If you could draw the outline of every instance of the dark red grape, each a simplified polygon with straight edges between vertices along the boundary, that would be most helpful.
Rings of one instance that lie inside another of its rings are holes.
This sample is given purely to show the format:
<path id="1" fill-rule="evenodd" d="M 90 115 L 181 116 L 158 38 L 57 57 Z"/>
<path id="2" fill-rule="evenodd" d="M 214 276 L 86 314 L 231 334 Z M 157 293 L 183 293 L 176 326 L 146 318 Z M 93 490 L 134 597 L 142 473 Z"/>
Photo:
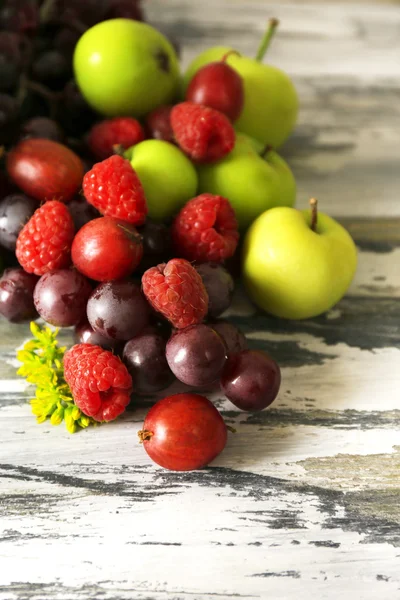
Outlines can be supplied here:
<path id="1" fill-rule="evenodd" d="M 53 42 L 54 48 L 65 56 L 67 60 L 72 61 L 72 59 L 75 47 L 78 41 L 81 36 L 80 32 L 70 27 L 65 27 L 59 31 L 54 38 Z"/>
<path id="2" fill-rule="evenodd" d="M 166 357 L 171 370 L 180 381 L 191 386 L 204 386 L 209 385 L 216 381 L 220 374 L 226 359 L 225 347 L 221 337 L 212 329 L 206 325 L 205 324 L 195 325 L 173 333 L 167 344 L 166 351 Z"/>
<path id="3" fill-rule="evenodd" d="M 20 131 L 20 139 L 40 138 L 45 139 L 49 139 L 60 143 L 64 143 L 64 133 L 58 123 L 51 119 L 46 117 L 35 117 L 22 124 Z"/>
<path id="4" fill-rule="evenodd" d="M 31 217 L 38 207 L 37 201 L 23 194 L 14 194 L 5 197 L 0 203 L 0 244 L 9 250 L 15 251 L 17 237 L 21 230 Z"/>
<path id="5" fill-rule="evenodd" d="M 51 22 L 75 25 L 77 27 L 89 27 L 97 23 L 106 18 L 106 11 L 109 5 L 109 0 L 54 0 L 51 10 L 49 11 L 48 18 Z"/>
<path id="6" fill-rule="evenodd" d="M 0 9 L 0 29 L 22 33 L 32 33 L 37 29 L 39 22 L 39 15 L 38 4 L 36 0 L 3 0 Z"/>
<path id="7" fill-rule="evenodd" d="M 147 394 L 156 392 L 164 389 L 170 385 L 175 378 L 168 365 L 165 354 L 166 340 L 154 327 L 147 327 L 138 336 L 127 342 L 124 348 L 123 355 L 123 359 L 132 377 L 134 392 L 140 394 Z"/>
<path id="8" fill-rule="evenodd" d="M 242 331 L 229 322 L 223 320 L 219 320 L 209 325 L 220 335 L 224 342 L 226 350 L 228 356 L 233 353 L 236 353 L 241 351 L 247 349 L 247 341 L 245 336 Z"/>
<path id="9" fill-rule="evenodd" d="M 161 263 L 168 261 L 171 255 L 172 246 L 171 245 L 171 237 L 169 228 L 164 223 L 157 223 L 153 222 L 149 219 L 147 219 L 146 224 L 138 229 L 139 234 L 142 236 L 143 250 L 143 257 L 139 267 L 142 272 Z"/>
<path id="10" fill-rule="evenodd" d="M 22 66 L 22 59 L 20 47 L 20 36 L 14 32 L 0 31 L 0 91 L 9 91 L 13 89 L 18 82 Z"/>
<path id="11" fill-rule="evenodd" d="M 34 275 L 26 273 L 22 268 L 12 268 L 5 270 L 0 280 L 0 313 L 9 321 L 16 323 L 36 318 L 37 314 L 34 304 L 33 295 L 38 278 Z"/>
<path id="12" fill-rule="evenodd" d="M 84 343 L 101 346 L 105 349 L 111 350 L 115 348 L 117 344 L 117 342 L 94 331 L 88 322 L 85 320 L 75 327 L 74 338 L 76 343 Z"/>
<path id="13" fill-rule="evenodd" d="M 84 99 L 75 82 L 76 81 L 70 80 L 63 90 L 61 100 L 59 104 L 57 119 L 65 131 L 74 136 L 79 136 L 86 132 L 93 124 L 97 118 L 96 114 L 92 110 Z"/>
<path id="14" fill-rule="evenodd" d="M 175 143 L 175 139 L 170 120 L 170 116 L 173 106 L 171 105 L 165 105 L 157 108 L 147 115 L 145 120 L 146 124 L 146 129 L 150 137 L 155 139 L 162 140 L 172 143 Z"/>
<path id="15" fill-rule="evenodd" d="M 273 402 L 277 395 L 280 387 L 281 379 L 280 369 L 276 362 L 265 352 L 254 350 L 245 350 L 239 353 L 231 355 L 226 362 L 221 377 L 221 388 L 228 399 L 239 408 L 246 411 L 260 411 L 267 407 Z"/>
<path id="16" fill-rule="evenodd" d="M 41 277 L 35 288 L 34 295 L 34 301 L 36 309 L 39 314 L 46 322 L 59 327 L 68 327 L 80 323 L 85 316 L 87 301 L 92 291 L 92 287 L 87 279 L 74 269 L 61 269 L 47 273 Z"/>
<path id="17" fill-rule="evenodd" d="M 50 50 L 43 53 L 34 60 L 32 67 L 32 75 L 33 79 L 42 83 L 53 90 L 62 90 L 72 75 L 72 70 L 71 65 L 67 58 L 60 51 L 54 50 Z"/>
<path id="18" fill-rule="evenodd" d="M 109 0 L 109 8 L 106 14 L 105 18 L 107 19 L 123 18 L 137 20 L 141 21 L 144 20 L 143 16 L 143 12 L 141 6 L 141 0 Z"/>
<path id="19" fill-rule="evenodd" d="M 227 439 L 227 428 L 220 414 L 213 404 L 206 398 L 197 394 L 182 393 L 166 397 L 155 404 L 148 413 L 144 421 L 143 430 L 139 432 L 139 438 L 143 443 L 145 451 L 154 462 L 167 469 L 178 471 L 188 471 L 202 468 L 207 465 L 219 455 L 225 447 Z"/>
<path id="20" fill-rule="evenodd" d="M 213 318 L 220 316 L 224 311 L 228 309 L 231 303 L 234 290 L 234 282 L 231 276 L 227 270 L 219 264 L 211 263 L 205 263 L 195 267 L 201 276 L 209 297 L 209 304 L 208 315 Z"/>
<path id="21" fill-rule="evenodd" d="M 14 136 L 18 117 L 18 104 L 15 98 L 7 94 L 0 93 L 0 144 L 5 144 L 10 143 Z"/>
<path id="22" fill-rule="evenodd" d="M 69 211 L 73 219 L 75 227 L 75 234 L 87 223 L 92 220 L 101 216 L 99 212 L 91 205 L 89 204 L 83 196 L 76 196 L 69 202 L 68 207 Z"/>
<path id="23" fill-rule="evenodd" d="M 89 299 L 87 307 L 87 315 L 89 322 L 94 330 L 109 338 L 116 340 L 126 341 L 134 337 L 140 333 L 149 322 L 150 314 L 150 309 L 138 285 L 130 281 L 115 281 L 100 284 L 92 293 Z"/>

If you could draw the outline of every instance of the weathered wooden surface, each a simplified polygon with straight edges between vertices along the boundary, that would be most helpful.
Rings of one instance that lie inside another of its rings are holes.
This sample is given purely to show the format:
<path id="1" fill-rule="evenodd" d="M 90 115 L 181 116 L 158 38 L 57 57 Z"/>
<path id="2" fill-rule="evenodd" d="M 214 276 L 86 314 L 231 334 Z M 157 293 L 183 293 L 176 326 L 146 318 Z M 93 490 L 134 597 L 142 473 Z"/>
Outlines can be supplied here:
<path id="1" fill-rule="evenodd" d="M 152 464 L 136 439 L 151 398 L 140 401 L 119 422 L 71 436 L 62 428 L 34 424 L 23 383 L 15 378 L 14 349 L 27 335 L 27 327 L 0 323 L 0 600 L 164 600 L 211 600 L 215 598 L 368 599 L 400 597 L 400 319 L 399 88 L 400 13 L 398 7 L 275 5 L 269 12 L 282 18 L 282 30 L 270 57 L 295 75 L 303 106 L 300 126 L 284 151 L 297 171 L 300 204 L 316 192 L 332 214 L 340 216 L 359 246 L 359 270 L 347 297 L 328 314 L 306 322 L 286 323 L 257 313 L 240 292 L 228 317 L 243 328 L 252 346 L 269 350 L 282 365 L 283 387 L 273 409 L 254 415 L 241 413 L 217 394 L 213 395 L 227 422 L 237 429 L 223 454 L 205 471 L 183 474 L 166 472 Z M 263 22 L 266 3 L 221 1 L 196 3 L 149 1 L 149 12 L 183 38 L 186 61 L 201 48 L 217 42 L 236 43 L 242 51 L 254 47 Z"/>

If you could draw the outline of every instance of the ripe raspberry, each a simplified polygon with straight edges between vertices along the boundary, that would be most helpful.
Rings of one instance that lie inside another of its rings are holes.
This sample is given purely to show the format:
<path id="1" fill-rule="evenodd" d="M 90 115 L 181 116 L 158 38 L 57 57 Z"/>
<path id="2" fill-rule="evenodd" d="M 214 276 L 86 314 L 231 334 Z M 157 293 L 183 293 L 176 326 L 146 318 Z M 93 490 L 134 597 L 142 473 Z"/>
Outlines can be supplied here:
<path id="1" fill-rule="evenodd" d="M 238 227 L 234 212 L 228 200 L 220 196 L 209 194 L 202 194 L 188 202 L 178 214 L 172 226 L 172 237 L 174 246 L 179 255 L 191 261 L 204 262 L 209 261 L 218 263 L 232 257 L 237 247 L 239 238 Z"/>
<path id="2" fill-rule="evenodd" d="M 139 122 L 135 119 L 130 117 L 118 117 L 111 119 L 102 121 L 94 125 L 89 134 L 88 139 L 89 148 L 97 159 L 101 160 L 105 159 L 113 154 L 113 146 L 120 145 L 125 149 L 144 140 L 145 136 L 143 129 Z"/>
<path id="3" fill-rule="evenodd" d="M 163 263 L 146 271 L 142 278 L 142 285 L 144 294 L 151 305 L 172 323 L 175 328 L 181 329 L 201 322 L 207 313 L 208 307 L 208 296 L 201 277 L 188 261 L 181 259 L 172 259 L 167 264 Z"/>
<path id="4" fill-rule="evenodd" d="M 36 211 L 20 232 L 16 244 L 16 255 L 20 264 L 26 272 L 40 276 L 50 271 L 67 267 L 71 263 L 70 252 L 74 234 L 74 226 L 72 218 L 66 206 L 60 201 L 54 200 L 47 202 Z"/>
<path id="5" fill-rule="evenodd" d="M 97 421 L 112 421 L 123 412 L 130 401 L 130 396 L 132 389 L 132 378 L 120 358 L 98 346 L 90 344 L 77 344 L 64 354 L 64 377 L 71 389 L 76 404 L 85 415 L 92 417 Z"/>
<path id="6" fill-rule="evenodd" d="M 235 141 L 235 132 L 231 123 L 225 115 L 211 108 L 189 102 L 184 102 L 175 106 L 171 112 L 171 123 L 175 138 L 182 150 L 194 161 L 207 163 L 217 161 L 234 149 Z"/>
<path id="7" fill-rule="evenodd" d="M 83 190 L 87 201 L 100 211 L 103 215 L 112 217 L 129 222 L 135 225 L 144 224 L 147 213 L 147 207 L 143 187 L 136 173 L 131 166 L 129 161 L 116 154 L 107 159 L 94 165 L 92 169 L 85 174 L 83 181 Z"/>

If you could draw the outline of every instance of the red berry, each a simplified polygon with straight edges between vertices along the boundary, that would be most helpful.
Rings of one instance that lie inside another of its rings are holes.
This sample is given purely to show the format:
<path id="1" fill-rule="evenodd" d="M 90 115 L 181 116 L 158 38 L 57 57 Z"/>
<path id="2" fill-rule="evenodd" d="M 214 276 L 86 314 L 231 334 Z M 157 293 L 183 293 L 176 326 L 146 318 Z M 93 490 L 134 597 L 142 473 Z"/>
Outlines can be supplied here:
<path id="1" fill-rule="evenodd" d="M 144 422 L 143 430 L 139 432 L 139 437 L 143 444 L 146 452 L 153 461 L 164 468 L 177 471 L 188 471 L 202 468 L 207 465 L 219 455 L 225 447 L 227 439 L 227 428 L 219 412 L 208 399 L 197 394 L 183 393 L 167 397 L 157 402 L 149 411 Z"/>
<path id="2" fill-rule="evenodd" d="M 208 307 L 208 296 L 200 275 L 188 261 L 181 259 L 172 259 L 167 264 L 163 263 L 146 271 L 142 278 L 142 285 L 144 294 L 151 305 L 172 323 L 178 330 L 201 322 L 207 313 Z"/>
<path id="3" fill-rule="evenodd" d="M 219 263 L 233 256 L 237 246 L 239 238 L 238 227 L 234 212 L 228 200 L 220 196 L 209 194 L 202 194 L 188 202 L 176 217 L 172 229 L 172 238 L 175 249 L 182 256 L 191 261 L 204 262 L 210 261 Z"/>
<path id="4" fill-rule="evenodd" d="M 171 123 L 175 138 L 182 150 L 193 160 L 199 162 L 213 162 L 218 160 L 233 150 L 235 143 L 235 132 L 230 122 L 226 116 L 214 109 L 198 105 L 191 102 L 184 102 L 177 105 L 172 109 L 171 116 Z"/>
<path id="5" fill-rule="evenodd" d="M 83 188 L 84 194 L 89 203 L 99 210 L 103 215 L 126 221 L 135 225 L 144 224 L 147 213 L 147 207 L 143 187 L 136 173 L 131 166 L 130 162 L 117 154 L 107 159 L 94 165 L 92 169 L 85 174 L 83 181 Z"/>
<path id="6" fill-rule="evenodd" d="M 88 144 L 91 151 L 98 160 L 102 160 L 112 155 L 114 150 L 114 145 L 121 145 L 125 150 L 145 139 L 145 135 L 142 127 L 136 119 L 129 117 L 117 117 L 112 119 L 102 121 L 94 125 L 91 130 L 88 137 Z"/>
<path id="7" fill-rule="evenodd" d="M 72 218 L 66 206 L 61 202 L 55 200 L 47 202 L 37 210 L 21 231 L 17 239 L 16 248 L 16 256 L 20 264 L 26 272 L 35 274 L 40 276 L 55 269 L 59 269 L 69 266 L 71 261 L 70 254 L 71 246 L 74 236 L 74 226 Z"/>
<path id="8" fill-rule="evenodd" d="M 157 108 L 147 115 L 145 120 L 148 132 L 152 138 L 166 141 L 171 143 L 175 142 L 174 134 L 172 128 L 170 118 L 171 112 L 173 107 L 170 105 L 165 105 Z"/>
<path id="9" fill-rule="evenodd" d="M 102 282 L 124 278 L 132 273 L 141 261 L 143 250 L 141 238 L 134 227 L 130 224 L 107 217 L 103 217 L 90 221 L 79 230 L 74 239 L 71 252 L 73 263 L 79 271 L 91 279 Z"/>
<path id="10" fill-rule="evenodd" d="M 120 358 L 98 346 L 90 344 L 77 344 L 64 354 L 64 373 L 65 379 L 71 389 L 75 403 L 85 415 L 92 417 L 97 421 L 112 421 L 121 414 L 129 403 L 132 389 L 132 378 Z"/>
<path id="11" fill-rule="evenodd" d="M 233 122 L 238 119 L 242 111 L 244 103 L 244 90 L 243 81 L 240 75 L 230 66 L 226 62 L 227 54 L 221 61 L 209 63 L 200 69 L 191 80 L 186 93 L 186 100 L 198 104 L 204 105 L 217 110 L 224 114 Z"/>
<path id="12" fill-rule="evenodd" d="M 10 152 L 7 157 L 7 170 L 11 178 L 21 190 L 30 196 L 40 201 L 57 200 L 66 202 L 81 188 L 84 171 L 81 159 L 67 147 L 51 140 L 34 138 L 21 141 Z"/>

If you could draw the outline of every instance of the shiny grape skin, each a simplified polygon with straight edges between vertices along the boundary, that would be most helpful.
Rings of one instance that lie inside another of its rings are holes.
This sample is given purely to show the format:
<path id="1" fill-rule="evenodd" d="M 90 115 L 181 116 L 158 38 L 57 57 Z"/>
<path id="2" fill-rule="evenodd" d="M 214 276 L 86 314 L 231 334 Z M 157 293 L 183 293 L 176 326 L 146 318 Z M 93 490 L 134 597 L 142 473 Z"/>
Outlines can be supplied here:
<path id="1" fill-rule="evenodd" d="M 35 117 L 27 121 L 21 126 L 19 139 L 40 138 L 49 139 L 60 143 L 64 143 L 64 134 L 61 128 L 56 121 L 46 117 Z"/>
<path id="2" fill-rule="evenodd" d="M 172 371 L 179 380 L 187 385 L 199 387 L 209 385 L 218 379 L 226 359 L 226 353 L 224 344 L 221 337 L 212 329 L 206 325 L 205 324 L 195 325 L 173 333 L 167 344 L 166 351 L 166 355 L 168 363 Z"/>
<path id="3" fill-rule="evenodd" d="M 231 304 L 234 290 L 234 282 L 232 277 L 228 271 L 223 266 L 213 263 L 204 263 L 196 267 L 202 278 L 209 297 L 209 304 L 208 315 L 213 318 L 220 316 L 224 311 L 228 309 Z"/>
<path id="4" fill-rule="evenodd" d="M 20 268 L 11 268 L 5 270 L 0 280 L 0 314 L 11 322 L 16 323 L 28 321 L 37 317 L 37 313 L 34 304 L 33 295 L 38 279 L 35 275 L 29 274 Z"/>
<path id="5" fill-rule="evenodd" d="M 67 206 L 73 220 L 75 228 L 75 234 L 87 223 L 92 220 L 101 217 L 100 213 L 91 205 L 87 202 L 85 198 L 82 196 L 77 195 L 69 202 Z"/>
<path id="6" fill-rule="evenodd" d="M 81 274 L 74 269 L 61 269 L 47 273 L 41 277 L 35 288 L 34 295 L 34 301 L 38 314 L 47 322 L 58 327 L 67 327 L 75 325 L 81 322 L 85 315 L 87 301 L 92 291 L 92 287 L 88 280 Z"/>
<path id="7" fill-rule="evenodd" d="M 114 340 L 127 341 L 139 334 L 149 322 L 150 316 L 150 308 L 141 292 L 139 286 L 128 280 L 117 281 L 102 283 L 92 292 L 87 305 L 87 314 L 88 320 L 94 330 Z"/>
<path id="8" fill-rule="evenodd" d="M 221 388 L 228 399 L 240 409 L 246 411 L 259 411 L 264 409 L 269 406 L 275 399 L 279 391 L 281 380 L 281 376 L 280 369 L 276 362 L 265 352 L 254 350 L 246 350 L 236 354 L 232 354 L 226 362 L 221 377 Z"/>
<path id="9" fill-rule="evenodd" d="M 39 206 L 38 202 L 31 198 L 21 193 L 22 194 L 13 194 L 5 197 L 0 203 L 0 244 L 8 250 L 15 251 L 16 243 L 19 234 L 24 225 L 25 225 Z"/>
<path id="10" fill-rule="evenodd" d="M 98 333 L 94 331 L 86 319 L 79 324 L 75 328 L 74 333 L 74 337 L 75 343 L 83 343 L 101 346 L 103 348 L 108 350 L 112 350 L 117 346 L 117 342 Z"/>
<path id="11" fill-rule="evenodd" d="M 168 365 L 165 354 L 166 340 L 154 327 L 149 326 L 145 328 L 142 333 L 126 343 L 123 353 L 123 359 L 132 377 L 134 392 L 140 394 L 148 394 L 160 391 L 166 388 L 173 382 L 175 378 Z"/>
<path id="12" fill-rule="evenodd" d="M 143 257 L 139 266 L 140 271 L 142 273 L 148 269 L 161 263 L 167 262 L 171 256 L 172 248 L 170 230 L 165 224 L 153 222 L 148 218 L 144 226 L 138 228 L 138 231 L 142 238 L 143 250 Z"/>
<path id="13" fill-rule="evenodd" d="M 247 341 L 245 336 L 242 331 L 235 326 L 231 323 L 222 319 L 220 319 L 210 324 L 210 328 L 211 327 L 220 335 L 224 342 L 226 350 L 228 356 L 233 353 L 236 353 L 241 351 L 247 349 Z"/>

